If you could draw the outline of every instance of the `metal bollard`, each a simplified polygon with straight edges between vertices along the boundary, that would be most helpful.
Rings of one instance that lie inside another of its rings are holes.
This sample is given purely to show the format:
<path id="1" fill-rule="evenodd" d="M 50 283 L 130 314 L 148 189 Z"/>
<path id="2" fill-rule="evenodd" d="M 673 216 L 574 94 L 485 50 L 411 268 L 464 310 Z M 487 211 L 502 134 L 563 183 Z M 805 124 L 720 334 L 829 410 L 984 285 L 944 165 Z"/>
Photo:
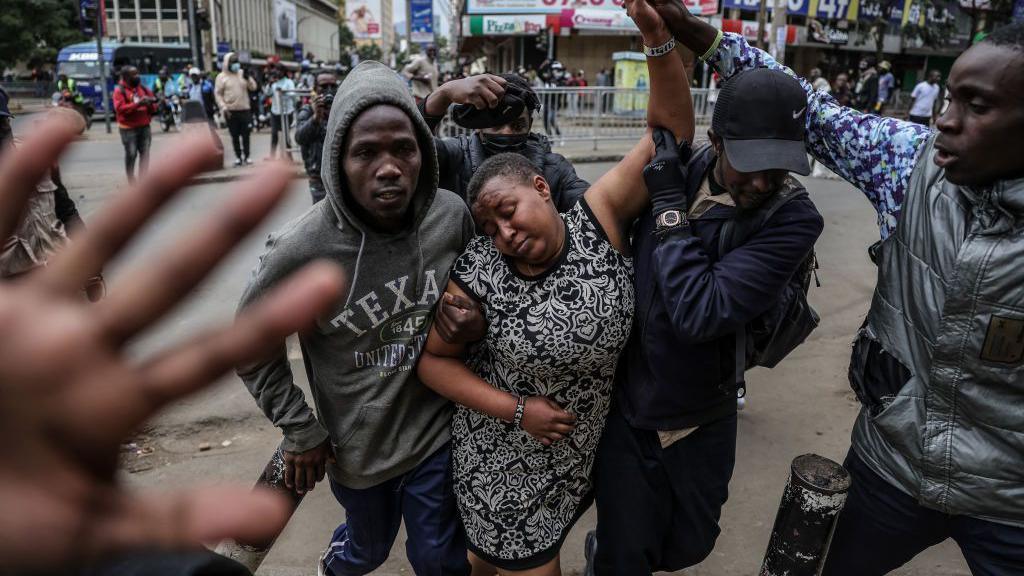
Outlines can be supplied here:
<path id="1" fill-rule="evenodd" d="M 842 466 L 826 458 L 813 454 L 807 454 L 795 458 L 791 466 L 791 472 L 782 497 L 760 573 L 761 576 L 816 576 L 820 571 L 824 563 L 839 513 L 842 509 L 851 483 L 850 475 Z"/>
<path id="2" fill-rule="evenodd" d="M 262 542 L 244 543 L 227 540 L 220 543 L 215 551 L 219 554 L 237 561 L 255 573 L 271 549 L 276 540 L 278 535 L 274 535 L 270 540 Z M 283 458 L 282 449 L 278 446 L 256 483 L 256 488 L 268 488 L 284 494 L 292 506 L 289 516 L 297 509 L 304 496 L 286 488 L 284 481 L 284 474 L 285 466 Z"/>

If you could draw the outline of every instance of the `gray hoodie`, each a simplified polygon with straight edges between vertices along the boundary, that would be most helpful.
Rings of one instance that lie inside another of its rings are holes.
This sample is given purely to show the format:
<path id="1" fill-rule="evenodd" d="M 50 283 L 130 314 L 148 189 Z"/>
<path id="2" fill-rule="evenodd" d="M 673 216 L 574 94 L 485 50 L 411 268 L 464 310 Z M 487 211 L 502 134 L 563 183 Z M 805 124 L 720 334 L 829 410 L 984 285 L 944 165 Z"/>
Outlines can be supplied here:
<path id="1" fill-rule="evenodd" d="M 314 415 L 293 379 L 283 342 L 273 360 L 240 368 L 238 373 L 265 413 L 284 432 L 284 449 L 299 452 L 311 449 L 329 436 L 337 464 L 328 469 L 333 480 L 351 488 L 367 488 L 409 471 L 449 440 L 451 404 L 423 385 L 416 376 L 415 363 L 424 346 L 434 305 L 446 287 L 449 268 L 474 233 L 472 218 L 464 202 L 452 192 L 437 189 L 438 168 L 432 136 L 401 77 L 380 63 L 368 61 L 357 66 L 341 84 L 330 113 L 324 146 L 322 173 L 328 198 L 272 236 L 240 303 L 243 308 L 284 277 L 312 259 L 325 258 L 341 263 L 348 277 L 348 292 L 313 329 L 298 336 L 319 419 Z M 360 221 L 350 208 L 342 160 L 345 137 L 356 117 L 368 107 L 383 103 L 399 107 L 412 119 L 423 158 L 421 171 L 412 204 L 414 222 L 408 230 L 394 234 L 378 233 Z"/>

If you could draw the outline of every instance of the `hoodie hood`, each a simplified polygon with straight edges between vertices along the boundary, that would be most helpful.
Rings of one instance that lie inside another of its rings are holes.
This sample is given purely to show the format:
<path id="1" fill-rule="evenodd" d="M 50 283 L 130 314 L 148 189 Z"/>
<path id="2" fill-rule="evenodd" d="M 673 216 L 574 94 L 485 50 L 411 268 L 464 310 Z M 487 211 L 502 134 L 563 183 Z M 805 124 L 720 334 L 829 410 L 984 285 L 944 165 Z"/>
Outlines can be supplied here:
<path id="1" fill-rule="evenodd" d="M 235 52 L 229 52 L 223 57 L 222 62 L 221 73 L 225 73 L 236 74 L 230 71 L 229 65 L 231 58 L 235 56 Z"/>
<path id="2" fill-rule="evenodd" d="M 411 119 L 422 157 L 422 164 L 411 206 L 414 213 L 414 228 L 418 227 L 434 199 L 438 184 L 438 162 L 432 133 L 418 111 L 414 100 L 405 82 L 396 72 L 376 61 L 365 61 L 357 65 L 341 84 L 334 99 L 328 122 L 323 150 L 321 174 L 329 201 L 340 219 L 358 228 L 364 233 L 369 232 L 368 227 L 357 218 L 348 203 L 352 201 L 346 189 L 347 183 L 343 173 L 342 155 L 346 137 L 355 119 L 365 110 L 375 105 L 386 104 L 398 107 Z"/>

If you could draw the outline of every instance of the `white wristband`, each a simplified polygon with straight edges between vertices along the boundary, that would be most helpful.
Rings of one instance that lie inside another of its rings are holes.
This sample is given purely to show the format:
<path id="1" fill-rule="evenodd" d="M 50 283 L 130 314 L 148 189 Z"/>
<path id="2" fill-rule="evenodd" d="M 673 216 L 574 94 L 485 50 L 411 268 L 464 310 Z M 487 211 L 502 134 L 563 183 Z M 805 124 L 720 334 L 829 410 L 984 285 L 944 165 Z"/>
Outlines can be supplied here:
<path id="1" fill-rule="evenodd" d="M 670 37 L 670 39 L 664 44 L 660 46 L 651 48 L 645 45 L 643 47 L 644 54 L 648 57 L 660 57 L 673 51 L 676 46 L 676 41 L 674 37 Z"/>

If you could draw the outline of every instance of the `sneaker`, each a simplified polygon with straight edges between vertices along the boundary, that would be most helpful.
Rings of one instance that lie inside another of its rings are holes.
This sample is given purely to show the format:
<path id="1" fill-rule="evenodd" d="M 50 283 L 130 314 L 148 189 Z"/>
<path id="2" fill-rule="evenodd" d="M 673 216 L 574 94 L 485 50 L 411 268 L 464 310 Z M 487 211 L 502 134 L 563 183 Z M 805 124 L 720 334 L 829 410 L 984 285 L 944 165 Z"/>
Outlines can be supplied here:
<path id="1" fill-rule="evenodd" d="M 589 531 L 586 536 L 585 541 L 585 547 L 584 551 L 586 563 L 583 573 L 583 576 L 594 576 L 594 559 L 596 555 L 597 543 L 596 531 Z"/>
<path id="2" fill-rule="evenodd" d="M 238 158 L 236 158 L 233 164 L 236 167 L 238 167 L 242 165 L 242 159 Z"/>
<path id="3" fill-rule="evenodd" d="M 327 569 L 326 564 L 326 559 L 332 549 L 331 546 L 328 546 L 319 557 L 317 565 L 317 576 L 330 576 Z"/>
<path id="4" fill-rule="evenodd" d="M 251 159 L 249 157 L 245 157 L 243 161 L 245 165 L 252 165 L 253 163 Z"/>
<path id="5" fill-rule="evenodd" d="M 345 544 L 341 542 L 331 542 L 324 550 L 319 558 L 316 562 L 316 576 L 334 576 L 334 573 L 327 569 L 327 559 L 331 557 L 331 554 L 336 546 L 341 546 Z"/>

